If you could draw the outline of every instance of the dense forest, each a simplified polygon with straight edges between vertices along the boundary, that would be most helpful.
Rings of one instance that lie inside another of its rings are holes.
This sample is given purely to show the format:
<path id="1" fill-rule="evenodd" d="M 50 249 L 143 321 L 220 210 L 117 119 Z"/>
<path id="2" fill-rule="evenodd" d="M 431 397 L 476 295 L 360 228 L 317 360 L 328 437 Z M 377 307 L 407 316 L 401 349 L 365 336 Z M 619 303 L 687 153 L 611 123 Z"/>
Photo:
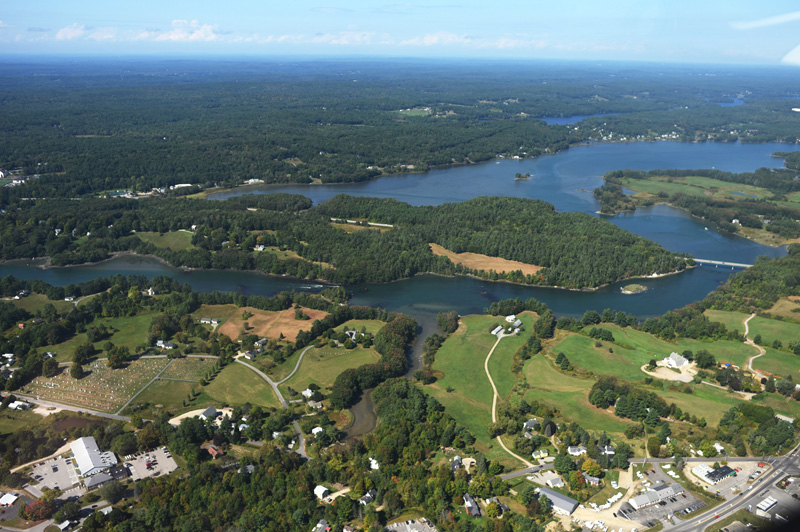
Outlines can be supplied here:
<path id="1" fill-rule="evenodd" d="M 585 140 L 652 139 L 677 131 L 680 140 L 780 140 L 795 142 L 798 116 L 790 112 L 792 92 L 784 89 L 797 83 L 791 72 L 737 69 L 698 73 L 691 69 L 584 65 L 578 68 L 553 64 L 421 61 L 363 62 L 126 61 L 77 61 L 69 63 L 15 63 L 5 68 L 0 90 L 5 111 L 0 118 L 0 167 L 30 180 L 6 193 L 20 197 L 75 197 L 90 193 L 130 190 L 144 192 L 186 182 L 204 187 L 261 179 L 268 183 L 351 182 L 374 178 L 384 173 L 425 170 L 433 166 L 482 162 L 501 155 L 527 157 L 556 151 Z M 539 117 L 616 114 L 588 119 L 578 128 L 546 125 Z M 735 107 L 719 107 L 741 95 L 747 95 L 747 104 Z"/>
<path id="2" fill-rule="evenodd" d="M 113 252 L 129 251 L 156 255 L 179 267 L 256 270 L 272 274 L 321 279 L 336 283 L 387 282 L 426 272 L 445 274 L 471 274 L 494 280 L 502 279 L 522 283 L 575 288 L 593 287 L 627 278 L 682 270 L 686 263 L 655 243 L 625 231 L 611 223 L 583 213 L 556 213 L 553 206 L 542 201 L 514 198 L 476 198 L 467 202 L 430 207 L 414 207 L 390 199 L 370 199 L 339 196 L 307 211 L 308 200 L 300 195 L 244 196 L 223 201 L 183 199 L 148 199 L 136 201 L 118 199 L 44 200 L 18 203 L 19 207 L 0 217 L 0 258 L 8 259 L 49 256 L 54 266 L 106 260 Z M 536 265 L 544 268 L 534 275 L 513 271 L 504 273 L 466 268 L 432 252 L 428 244 L 436 243 L 454 252 L 472 252 Z M 136 234 L 144 232 L 158 233 L 187 231 L 192 240 L 181 250 L 157 246 Z M 392 230 L 365 229 L 348 232 L 332 225 L 329 218 L 344 216 L 392 224 Z M 271 249 L 254 253 L 256 245 Z"/>

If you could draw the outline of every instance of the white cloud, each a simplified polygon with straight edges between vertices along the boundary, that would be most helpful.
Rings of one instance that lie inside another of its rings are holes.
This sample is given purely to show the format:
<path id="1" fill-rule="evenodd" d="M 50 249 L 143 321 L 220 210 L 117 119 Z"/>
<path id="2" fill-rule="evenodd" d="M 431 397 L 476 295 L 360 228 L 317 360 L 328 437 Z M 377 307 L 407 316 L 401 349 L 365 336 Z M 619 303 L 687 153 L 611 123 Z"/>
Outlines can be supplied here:
<path id="1" fill-rule="evenodd" d="M 372 43 L 372 38 L 375 36 L 375 32 L 366 32 L 349 31 L 345 32 L 340 32 L 332 34 L 319 34 L 314 36 L 310 42 L 316 44 L 327 44 L 345 46 L 353 46 L 368 45 Z"/>
<path id="2" fill-rule="evenodd" d="M 733 28 L 741 30 L 746 30 L 767 27 L 796 21 L 800 21 L 800 10 L 771 17 L 769 17 L 753 21 L 737 22 L 731 24 Z"/>
<path id="3" fill-rule="evenodd" d="M 75 23 L 70 26 L 65 27 L 61 29 L 57 32 L 55 36 L 56 40 L 70 40 L 78 38 L 85 34 L 86 30 L 86 26 Z"/>
<path id="4" fill-rule="evenodd" d="M 5 28 L 11 28 L 14 26 L 4 23 L 1 19 L 0 22 L 0 29 Z"/>
<path id="5" fill-rule="evenodd" d="M 115 28 L 99 28 L 90 34 L 89 33 L 88 38 L 97 41 L 106 41 L 115 40 L 117 36 L 118 30 Z"/>
<path id="6" fill-rule="evenodd" d="M 402 46 L 420 46 L 463 45 L 473 43 L 474 39 L 467 35 L 459 35 L 452 33 L 442 31 L 433 33 L 404 40 L 399 43 Z"/>
<path id="7" fill-rule="evenodd" d="M 800 45 L 798 45 L 781 59 L 781 63 L 792 65 L 800 66 Z"/>
<path id="8" fill-rule="evenodd" d="M 192 42 L 207 42 L 219 40 L 219 36 L 215 31 L 212 25 L 206 24 L 201 24 L 196 20 L 189 21 L 177 19 L 172 21 L 172 30 L 155 36 L 155 41 Z M 140 36 L 144 34 L 150 32 L 142 32 Z"/>

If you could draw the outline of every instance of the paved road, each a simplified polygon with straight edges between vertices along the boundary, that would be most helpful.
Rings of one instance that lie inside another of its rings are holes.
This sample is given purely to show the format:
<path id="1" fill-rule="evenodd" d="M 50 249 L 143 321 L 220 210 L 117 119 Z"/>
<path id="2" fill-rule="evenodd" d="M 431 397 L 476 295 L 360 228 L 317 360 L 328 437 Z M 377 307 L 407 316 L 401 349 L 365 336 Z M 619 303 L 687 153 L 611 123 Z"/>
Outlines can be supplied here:
<path id="1" fill-rule="evenodd" d="M 501 475 L 499 476 L 503 480 L 508 480 L 537 473 L 543 470 L 548 470 L 553 468 L 553 464 L 549 464 L 541 466 L 535 466 L 522 469 Z"/>
<path id="2" fill-rule="evenodd" d="M 763 498 L 762 491 L 772 483 L 782 478 L 786 473 L 788 468 L 795 468 L 800 445 L 782 457 L 772 458 L 774 468 L 763 477 L 763 481 L 757 484 L 761 489 L 755 488 L 736 498 L 731 501 L 722 504 L 690 520 L 679 522 L 676 526 L 669 528 L 670 532 L 691 532 L 704 529 L 718 520 L 726 517 L 750 504 L 756 504 Z M 768 459 L 754 457 L 751 461 L 755 460 L 768 461 Z"/>
<path id="3" fill-rule="evenodd" d="M 15 392 L 14 395 L 25 398 L 29 402 L 46 407 L 53 407 L 69 411 L 85 413 L 105 418 L 123 421 L 130 421 L 130 417 L 96 411 L 80 407 L 42 400 L 33 397 L 29 395 L 22 394 Z"/>
<path id="4" fill-rule="evenodd" d="M 295 373 L 298 369 L 301 363 L 303 358 L 306 353 L 313 345 L 310 345 L 304 349 L 301 353 L 299 357 L 295 367 L 289 375 L 277 383 L 278 385 L 282 384 L 290 379 Z"/>

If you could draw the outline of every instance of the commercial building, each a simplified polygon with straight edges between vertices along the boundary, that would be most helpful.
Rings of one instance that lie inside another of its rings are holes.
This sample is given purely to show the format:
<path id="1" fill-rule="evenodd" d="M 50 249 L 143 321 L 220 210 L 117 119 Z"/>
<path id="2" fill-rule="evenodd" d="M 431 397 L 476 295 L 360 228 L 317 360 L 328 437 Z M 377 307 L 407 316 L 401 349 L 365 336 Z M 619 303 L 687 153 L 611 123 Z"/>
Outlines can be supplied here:
<path id="1" fill-rule="evenodd" d="M 117 464 L 117 459 L 113 453 L 100 451 L 94 438 L 92 437 L 85 437 L 75 440 L 71 445 L 71 450 L 77 464 L 77 469 L 82 477 L 88 477 L 101 472 Z"/>
<path id="2" fill-rule="evenodd" d="M 655 485 L 648 491 L 642 494 L 632 498 L 628 501 L 635 510 L 656 504 L 663 500 L 673 497 L 683 492 L 683 488 L 676 484 L 669 484 L 661 483 Z"/>
<path id="3" fill-rule="evenodd" d="M 579 505 L 578 501 L 554 491 L 544 487 L 539 489 L 539 496 L 545 495 L 551 502 L 553 506 L 553 510 L 558 513 L 566 515 L 571 515 L 578 506 Z"/>

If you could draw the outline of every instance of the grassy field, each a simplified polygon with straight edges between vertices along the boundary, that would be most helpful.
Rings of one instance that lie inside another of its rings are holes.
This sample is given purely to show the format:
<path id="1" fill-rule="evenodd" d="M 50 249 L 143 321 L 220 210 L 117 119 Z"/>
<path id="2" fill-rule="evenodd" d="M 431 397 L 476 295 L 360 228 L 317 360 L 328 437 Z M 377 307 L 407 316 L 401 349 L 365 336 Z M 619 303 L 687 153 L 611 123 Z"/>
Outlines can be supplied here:
<path id="1" fill-rule="evenodd" d="M 587 430 L 599 431 L 606 430 L 610 435 L 622 433 L 630 421 L 626 421 L 607 411 L 598 409 L 588 402 L 588 393 L 594 381 L 572 376 L 554 368 L 549 360 L 541 355 L 536 355 L 528 363 L 524 369 L 529 389 L 525 396 L 526 400 L 538 400 L 556 408 L 569 420 L 577 423 Z"/>
<path id="2" fill-rule="evenodd" d="M 48 303 L 53 304 L 57 311 L 61 314 L 68 313 L 73 307 L 73 303 L 60 300 L 51 300 L 42 294 L 32 294 L 28 296 L 17 300 L 8 301 L 17 307 L 23 309 L 32 314 L 44 308 Z"/>
<path id="3" fill-rule="evenodd" d="M 729 330 L 737 330 L 743 334 L 744 332 L 744 322 L 750 314 L 748 314 L 737 312 L 713 310 L 709 309 L 703 313 L 712 321 L 722 323 Z"/>
<path id="4" fill-rule="evenodd" d="M 186 231 L 172 231 L 161 234 L 154 232 L 137 232 L 136 236 L 142 240 L 150 243 L 159 248 L 166 248 L 178 251 L 193 249 L 196 247 L 191 243 L 193 233 Z"/>
<path id="5" fill-rule="evenodd" d="M 29 427 L 42 419 L 43 417 L 30 411 L 14 411 L 9 409 L 0 410 L 0 435 L 13 433 L 23 428 Z"/>
<path id="6" fill-rule="evenodd" d="M 561 341 L 550 349 L 555 353 L 563 352 L 571 362 L 576 365 L 599 374 L 613 374 L 632 382 L 642 381 L 647 375 L 641 371 L 641 366 L 647 364 L 651 357 L 641 350 L 626 349 L 608 342 L 602 342 L 602 347 L 595 347 L 596 340 L 579 334 L 570 333 Z M 613 353 L 609 353 L 609 348 L 613 349 Z"/>
<path id="7" fill-rule="evenodd" d="M 145 343 L 150 324 L 155 313 L 143 313 L 132 317 L 112 318 L 102 318 L 94 321 L 93 325 L 102 324 L 111 329 L 117 330 L 111 337 L 95 343 L 95 347 L 99 350 L 106 341 L 110 341 L 115 345 L 128 347 L 132 354 L 137 346 Z M 77 346 L 87 342 L 86 333 L 81 333 L 62 343 L 46 348 L 56 354 L 56 360 L 63 362 L 71 361 L 74 351 Z"/>
<path id="8" fill-rule="evenodd" d="M 724 412 L 742 401 L 739 395 L 704 384 L 693 385 L 693 394 L 688 394 L 675 391 L 662 391 L 656 392 L 668 403 L 674 403 L 685 412 L 698 417 L 704 417 L 709 425 L 717 425 Z"/>
<path id="9" fill-rule="evenodd" d="M 768 199 L 773 196 L 769 191 L 763 188 L 744 184 L 726 182 L 705 177 L 695 176 L 679 177 L 657 176 L 645 180 L 631 179 L 623 179 L 623 184 L 630 189 L 656 195 L 661 192 L 665 192 L 671 195 L 677 193 L 716 199 Z"/>
<path id="10" fill-rule="evenodd" d="M 329 314 L 320 310 L 301 308 L 310 319 L 297 321 L 294 317 L 296 311 L 292 308 L 281 311 L 267 311 L 249 307 L 238 308 L 232 305 L 223 305 L 227 308 L 233 306 L 234 310 L 229 314 L 218 328 L 219 333 L 227 335 L 232 339 L 238 339 L 246 321 L 249 327 L 246 333 L 257 335 L 261 337 L 279 338 L 282 333 L 288 341 L 294 341 L 299 331 L 310 329 L 314 320 L 323 318 Z M 252 315 L 246 319 L 242 318 L 245 312 Z M 204 315 L 200 317 L 216 317 Z M 207 309 L 214 309 L 210 305 Z"/>
<path id="11" fill-rule="evenodd" d="M 427 116 L 431 113 L 428 109 L 422 108 L 413 108 L 409 109 L 404 109 L 396 111 L 403 116 L 416 117 L 420 117 Z"/>
<path id="12" fill-rule="evenodd" d="M 434 255 L 446 257 L 455 264 L 460 264 L 468 268 L 485 271 L 508 272 L 519 270 L 524 275 L 535 275 L 542 267 L 521 262 L 469 252 L 457 253 L 450 251 L 434 243 L 429 244 Z"/>
<path id="13" fill-rule="evenodd" d="M 188 399 L 188 395 L 193 388 L 196 392 L 202 388 L 196 383 L 177 381 L 158 380 L 154 382 L 136 398 L 136 403 L 149 403 L 155 405 L 161 405 L 165 408 L 175 411 L 194 409 L 200 407 L 194 403 L 188 407 L 183 407 L 183 401 Z"/>
<path id="14" fill-rule="evenodd" d="M 114 370 L 108 368 L 105 361 L 98 361 L 85 365 L 84 369 L 87 374 L 79 380 L 72 379 L 66 370 L 52 378 L 38 377 L 25 387 L 25 392 L 39 398 L 105 412 L 114 412 L 126 402 L 160 372 L 169 361 L 165 358 L 157 359 L 142 359 L 131 362 L 126 368 Z"/>
<path id="15" fill-rule="evenodd" d="M 796 382 L 800 376 L 798 376 L 798 370 L 800 370 L 800 357 L 789 352 L 766 348 L 766 355 L 758 358 L 753 361 L 753 367 L 779 377 L 785 377 L 791 375 Z"/>
<path id="16" fill-rule="evenodd" d="M 361 331 L 362 327 L 369 333 L 376 334 L 387 323 L 379 320 L 350 320 L 335 329 L 336 331 L 351 330 Z"/>
<path id="17" fill-rule="evenodd" d="M 523 323 L 523 332 L 516 336 L 504 338 L 497 346 L 489 363 L 489 369 L 496 387 L 501 398 L 506 398 L 511 394 L 513 386 L 516 382 L 516 377 L 511 371 L 514 355 L 527 340 L 531 334 L 532 328 L 537 316 L 530 312 L 524 312 L 517 316 Z"/>
<path id="18" fill-rule="evenodd" d="M 493 392 L 484 370 L 484 360 L 497 339 L 489 333 L 493 325 L 503 321 L 502 317 L 479 315 L 463 316 L 459 329 L 450 336 L 437 353 L 433 369 L 444 374 L 434 384 L 424 387 L 425 391 L 438 399 L 458 423 L 468 428 L 477 439 L 481 451 L 491 458 L 513 466 L 517 465 L 497 444 L 488 438 L 487 428 L 491 421 L 491 408 Z M 499 367 L 504 364 L 505 356 L 499 356 L 496 362 L 493 354 L 492 367 L 498 366 L 496 379 L 501 379 Z M 522 340 L 526 339 L 530 333 L 523 333 Z M 504 338 L 500 345 L 509 340 Z"/>
<path id="19" fill-rule="evenodd" d="M 266 382 L 254 372 L 248 368 L 238 363 L 231 363 L 208 385 L 197 390 L 202 392 L 198 402 L 205 396 L 218 403 L 232 405 L 249 403 L 267 407 L 281 407 L 272 390 Z"/>
<path id="20" fill-rule="evenodd" d="M 773 307 L 768 310 L 769 313 L 775 315 L 780 316 L 786 319 L 796 321 L 794 322 L 800 321 L 800 304 L 796 299 L 798 298 L 782 298 L 777 301 Z"/>
<path id="21" fill-rule="evenodd" d="M 756 316 L 749 322 L 750 328 L 750 338 L 754 338 L 757 334 L 761 336 L 763 345 L 772 345 L 775 340 L 780 340 L 785 347 L 791 341 L 796 341 L 800 340 L 800 324 L 764 318 Z"/>
<path id="22" fill-rule="evenodd" d="M 284 393 L 290 387 L 298 392 L 307 388 L 309 384 L 314 383 L 324 390 L 329 390 L 338 375 L 346 369 L 358 367 L 362 365 L 377 362 L 381 356 L 372 348 L 365 349 L 359 346 L 350 350 L 341 347 L 333 348 L 328 347 L 320 348 L 312 348 L 306 353 L 300 366 L 292 378 L 280 387 Z"/>
<path id="23" fill-rule="evenodd" d="M 198 381 L 205 376 L 207 372 L 213 368 L 218 360 L 210 357 L 201 359 L 192 357 L 193 358 L 185 358 L 175 359 L 161 376 L 161 378 L 168 379 L 185 379 Z"/>

